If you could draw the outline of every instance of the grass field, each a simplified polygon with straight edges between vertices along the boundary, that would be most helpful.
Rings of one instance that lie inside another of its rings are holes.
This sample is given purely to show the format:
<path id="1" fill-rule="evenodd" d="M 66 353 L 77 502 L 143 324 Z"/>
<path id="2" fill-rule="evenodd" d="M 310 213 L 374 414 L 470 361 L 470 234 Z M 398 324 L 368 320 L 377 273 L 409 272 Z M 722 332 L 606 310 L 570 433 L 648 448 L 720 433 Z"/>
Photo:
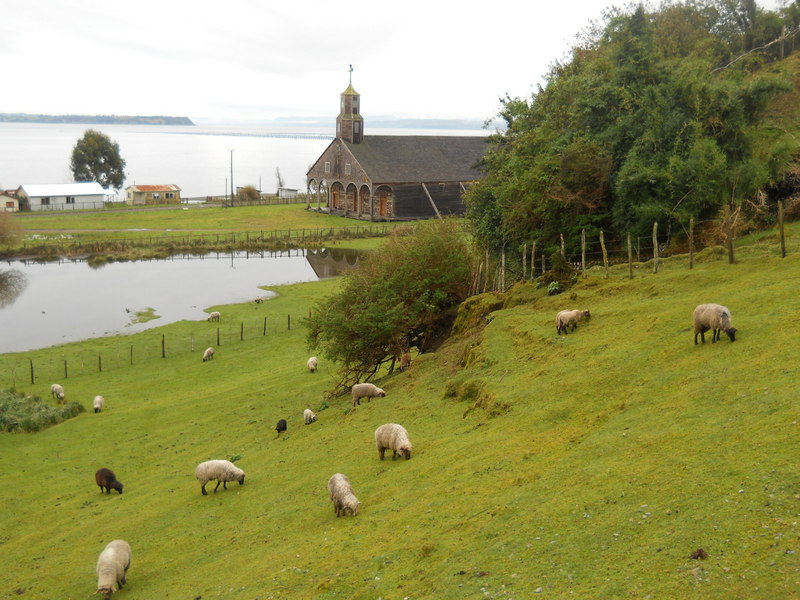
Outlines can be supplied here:
<path id="1" fill-rule="evenodd" d="M 213 361 L 203 364 L 199 355 L 217 325 L 203 321 L 179 323 L 156 330 L 169 338 L 194 336 L 196 348 L 102 371 L 83 369 L 63 381 L 69 399 L 80 399 L 88 409 L 95 393 L 106 396 L 107 411 L 86 413 L 38 434 L 0 434 L 1 598 L 89 598 L 95 589 L 94 562 L 107 541 L 123 537 L 133 547 L 133 563 L 120 599 L 185 598 L 203 599 L 334 598 L 392 599 L 529 598 L 793 598 L 800 588 L 798 365 L 797 291 L 800 284 L 800 226 L 791 225 L 788 257 L 779 259 L 773 234 L 742 241 L 735 265 L 728 265 L 720 248 L 703 250 L 691 272 L 684 256 L 666 259 L 655 276 L 648 265 L 638 265 L 632 281 L 624 267 L 591 272 L 566 294 L 550 297 L 532 284 L 517 286 L 500 299 L 506 307 L 477 322 L 432 353 L 416 357 L 411 369 L 379 380 L 388 395 L 352 410 L 348 397 L 322 400 L 336 366 L 322 359 L 317 374 L 307 373 L 303 328 L 276 327 L 270 334 L 221 344 Z M 302 315 L 339 284 L 336 280 L 276 288 L 280 295 L 263 304 L 218 307 L 232 323 L 267 315 Z M 104 344 L 145 344 L 146 333 L 15 355 L 0 355 L 0 376 L 6 381 L 13 362 L 18 389 L 47 396 L 51 379 L 25 382 L 25 361 L 84 352 L 87 364 Z M 719 302 L 731 308 L 738 341 L 694 346 L 690 312 L 701 302 Z M 236 455 L 247 475 L 245 483 L 203 497 L 192 472 L 199 461 Z M 411 461 L 379 461 L 372 436 L 375 428 L 389 421 L 406 426 L 415 449 Z M 362 505 L 358 517 L 335 518 L 327 497 L 326 482 L 335 471 L 347 474 Z M 558 309 L 591 308 L 592 318 L 569 336 L 556 336 L 553 316 Z M 125 494 L 101 495 L 92 478 L 95 469 L 111 467 L 125 486 Z M 304 427 L 301 413 L 306 406 L 318 411 L 319 422 Z M 289 430 L 278 438 L 273 428 L 280 417 L 289 420 Z M 701 547 L 708 559 L 688 558 Z"/>

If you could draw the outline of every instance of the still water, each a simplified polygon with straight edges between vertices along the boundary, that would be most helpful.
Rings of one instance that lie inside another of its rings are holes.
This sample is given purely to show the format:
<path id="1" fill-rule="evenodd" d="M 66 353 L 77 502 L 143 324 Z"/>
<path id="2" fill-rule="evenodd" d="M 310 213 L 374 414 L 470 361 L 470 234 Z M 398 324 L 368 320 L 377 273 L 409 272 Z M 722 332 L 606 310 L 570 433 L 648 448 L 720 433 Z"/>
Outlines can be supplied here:
<path id="1" fill-rule="evenodd" d="M 259 286 L 311 281 L 336 275 L 357 265 L 359 256 L 351 252 L 339 250 L 313 252 L 300 249 L 280 252 L 217 254 L 161 260 L 111 263 L 95 269 L 83 261 L 67 261 L 55 263 L 38 263 L 30 261 L 0 262 L 0 353 L 30 350 L 83 339 L 123 333 L 133 333 L 180 320 L 197 320 L 207 318 L 204 309 L 212 306 L 250 301 L 259 296 L 269 297 Z M 152 308 L 159 318 L 143 323 L 135 323 L 136 313 Z"/>

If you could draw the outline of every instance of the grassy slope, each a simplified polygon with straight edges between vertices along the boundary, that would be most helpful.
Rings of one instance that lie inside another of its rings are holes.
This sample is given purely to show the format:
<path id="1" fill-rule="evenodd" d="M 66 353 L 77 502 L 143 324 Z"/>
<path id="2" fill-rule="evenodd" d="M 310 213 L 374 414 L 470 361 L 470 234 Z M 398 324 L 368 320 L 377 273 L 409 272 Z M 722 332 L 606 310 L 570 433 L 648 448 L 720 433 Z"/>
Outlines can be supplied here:
<path id="1" fill-rule="evenodd" d="M 68 395 L 90 401 L 97 392 L 107 396 L 107 412 L 82 416 L 36 435 L 0 435 L 0 572 L 5 573 L 1 598 L 87 598 L 94 590 L 94 562 L 110 539 L 127 538 L 135 552 L 128 585 L 119 598 L 415 598 L 530 597 L 541 587 L 542 597 L 789 598 L 798 590 L 798 448 L 796 291 L 800 282 L 796 223 L 787 259 L 776 258 L 774 239 L 746 240 L 734 267 L 709 250 L 691 272 L 682 257 L 666 261 L 657 276 L 642 265 L 631 282 L 623 268 L 606 280 L 596 271 L 574 288 L 575 296 L 541 297 L 541 291 L 525 285 L 512 295 L 538 300 L 496 312 L 490 324 L 453 339 L 437 352 L 419 357 L 409 371 L 382 380 L 388 396 L 348 412 L 348 398 L 337 398 L 313 426 L 302 426 L 302 409 L 319 407 L 334 368 L 323 360 L 316 376 L 305 373 L 306 350 L 300 328 L 221 347 L 213 363 L 201 363 L 199 351 L 65 379 Z M 736 343 L 692 345 L 691 308 L 708 300 L 729 305 L 740 333 Z M 236 454 L 247 474 L 246 484 L 203 497 L 192 473 L 197 462 Z M 379 462 L 371 436 L 376 426 L 389 421 L 404 423 L 416 448 L 412 461 Z M 338 284 L 330 282 L 289 286 L 263 306 L 276 313 L 306 313 L 313 300 Z M 363 508 L 358 517 L 336 519 L 327 498 L 326 481 L 337 470 L 350 476 Z M 553 314 L 564 306 L 590 307 L 593 317 L 573 335 L 555 337 Z M 470 401 L 444 397 L 447 382 L 484 382 L 484 409 L 468 411 Z M 91 474 L 101 466 L 111 467 L 126 486 L 125 495 L 101 496 Z M 190 328 L 200 337 L 213 325 L 200 321 L 167 326 L 166 331 Z M 256 309 L 246 305 L 223 308 L 233 322 Z M 279 417 L 289 420 L 289 432 L 278 439 L 273 428 Z M 51 380 L 20 388 L 44 396 Z M 687 557 L 701 546 L 710 556 L 702 562 Z"/>

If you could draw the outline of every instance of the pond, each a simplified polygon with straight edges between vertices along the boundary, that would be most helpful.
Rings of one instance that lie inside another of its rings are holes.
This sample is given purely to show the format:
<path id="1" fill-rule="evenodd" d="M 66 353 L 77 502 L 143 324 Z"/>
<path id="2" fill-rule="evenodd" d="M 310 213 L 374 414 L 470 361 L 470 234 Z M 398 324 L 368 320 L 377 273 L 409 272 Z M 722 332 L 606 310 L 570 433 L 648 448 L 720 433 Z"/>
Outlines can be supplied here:
<path id="1" fill-rule="evenodd" d="M 245 302 L 268 295 L 259 286 L 311 281 L 334 276 L 358 265 L 359 252 L 339 249 L 314 251 L 299 249 L 279 252 L 234 253 L 173 257 L 169 259 L 109 263 L 93 268 L 83 260 L 67 260 L 58 262 L 10 261 L 0 263 L 0 353 L 30 350 L 100 336 L 132 333 L 182 320 L 205 319 L 204 309 L 212 306 Z"/>

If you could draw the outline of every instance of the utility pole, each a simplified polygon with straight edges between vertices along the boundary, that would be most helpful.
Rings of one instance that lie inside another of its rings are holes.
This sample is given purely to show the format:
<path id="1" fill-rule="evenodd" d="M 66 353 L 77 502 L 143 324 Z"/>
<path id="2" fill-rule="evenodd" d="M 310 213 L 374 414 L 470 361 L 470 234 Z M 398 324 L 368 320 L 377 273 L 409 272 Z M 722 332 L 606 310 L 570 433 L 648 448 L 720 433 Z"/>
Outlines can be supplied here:
<path id="1" fill-rule="evenodd" d="M 230 149 L 230 166 L 231 174 L 230 178 L 231 182 L 231 200 L 233 200 L 235 196 L 235 191 L 233 173 L 233 155 L 234 149 Z"/>

